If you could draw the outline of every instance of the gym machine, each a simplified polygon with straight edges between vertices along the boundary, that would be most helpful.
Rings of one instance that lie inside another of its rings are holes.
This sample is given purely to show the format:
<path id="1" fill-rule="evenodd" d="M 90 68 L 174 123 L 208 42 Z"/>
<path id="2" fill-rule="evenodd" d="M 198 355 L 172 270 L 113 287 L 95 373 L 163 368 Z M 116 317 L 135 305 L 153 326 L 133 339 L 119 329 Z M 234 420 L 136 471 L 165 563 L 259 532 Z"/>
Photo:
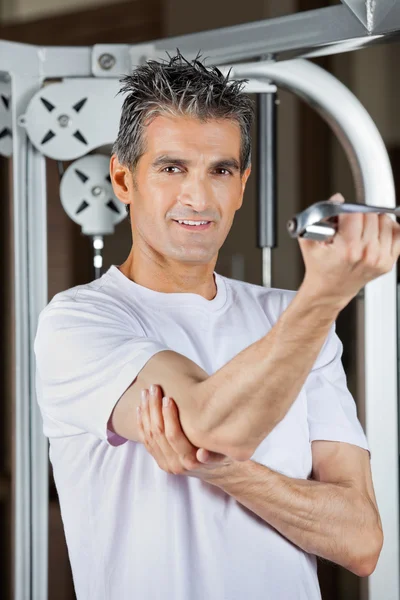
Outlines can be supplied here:
<path id="1" fill-rule="evenodd" d="M 125 216 L 124 208 L 114 196 L 108 176 L 107 152 L 116 137 L 122 100 L 117 94 L 120 76 L 147 60 L 174 53 L 177 47 L 187 59 L 195 58 L 199 50 L 233 78 L 248 79 L 245 91 L 259 96 L 259 187 L 259 220 L 258 243 L 263 253 L 263 285 L 271 285 L 271 250 L 275 245 L 276 196 L 275 191 L 275 112 L 277 88 L 284 88 L 298 95 L 318 111 L 335 132 L 347 153 L 355 181 L 358 206 L 367 205 L 378 211 L 393 212 L 395 201 L 393 176 L 384 143 L 371 117 L 352 93 L 332 75 L 305 59 L 361 49 L 370 45 L 400 39 L 400 0 L 342 0 L 342 4 L 280 18 L 134 45 L 97 44 L 91 47 L 43 47 L 0 41 L 0 154 L 12 157 L 13 174 L 15 345 L 15 430 L 13 437 L 15 459 L 14 562 L 14 600 L 43 600 L 47 599 L 48 529 L 48 444 L 42 433 L 42 422 L 35 396 L 35 372 L 33 346 L 39 312 L 47 305 L 46 157 L 58 162 L 60 173 L 60 199 L 67 214 L 80 225 L 93 244 L 95 277 L 101 274 L 103 240 Z M 360 399 L 366 416 L 365 427 L 371 450 L 374 482 L 385 534 L 385 545 L 376 571 L 368 580 L 368 600 L 400 600 L 399 571 L 399 512 L 396 271 L 390 273 L 367 285 L 357 302 L 363 329 L 364 354 L 361 369 L 365 392 Z M 331 217 L 337 217 L 336 205 L 332 215 L 323 204 L 294 218 L 289 229 L 290 235 L 315 234 L 317 229 L 324 239 L 336 233 Z M 64 161 L 72 163 L 64 170 Z"/>

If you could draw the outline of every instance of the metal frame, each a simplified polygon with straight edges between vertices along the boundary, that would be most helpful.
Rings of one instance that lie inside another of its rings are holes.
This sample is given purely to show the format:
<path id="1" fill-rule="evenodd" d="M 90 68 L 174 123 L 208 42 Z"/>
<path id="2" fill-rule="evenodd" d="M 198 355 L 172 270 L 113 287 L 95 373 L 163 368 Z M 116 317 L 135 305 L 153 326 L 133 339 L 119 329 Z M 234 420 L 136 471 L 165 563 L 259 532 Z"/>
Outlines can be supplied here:
<path id="1" fill-rule="evenodd" d="M 212 64 L 229 64 L 240 61 L 261 59 L 268 55 L 274 56 L 274 60 L 285 60 L 296 57 L 308 58 L 351 51 L 377 43 L 385 43 L 400 39 L 400 0 L 341 0 L 353 7 L 351 11 L 347 5 L 341 5 L 297 13 L 292 15 L 197 33 L 157 40 L 151 44 L 141 44 L 133 46 L 119 46 L 119 56 L 110 70 L 105 71 L 101 67 L 100 56 L 105 53 L 106 45 L 93 46 L 92 62 L 94 76 L 113 76 L 121 72 L 119 64 L 137 65 L 150 58 L 165 57 L 165 50 L 173 55 L 178 47 L 187 58 L 194 58 L 200 50 Z M 364 3 L 365 13 L 371 15 L 365 25 L 354 13 L 354 5 Z M 107 52 L 113 54 L 112 50 L 113 46 L 109 44 Z"/>
<path id="2" fill-rule="evenodd" d="M 47 303 L 46 184 L 44 158 L 29 142 L 25 130 L 18 123 L 32 97 L 47 79 L 64 77 L 116 77 L 149 58 L 165 57 L 165 51 L 174 52 L 177 46 L 189 59 L 201 50 L 213 64 L 223 65 L 272 55 L 275 61 L 345 52 L 374 44 L 400 39 L 400 0 L 379 0 L 379 11 L 373 12 L 364 24 L 362 0 L 345 0 L 346 4 L 276 19 L 137 45 L 96 45 L 92 47 L 39 47 L 0 41 L 0 77 L 10 75 L 12 84 L 15 332 L 15 535 L 14 600 L 47 599 L 48 442 L 43 438 L 40 413 L 35 399 L 33 341 L 39 312 Z M 359 312 L 365 338 L 365 358 L 361 370 L 365 386 L 365 424 L 372 455 L 373 478 L 385 531 L 385 545 L 378 567 L 368 581 L 369 600 L 399 600 L 399 494 L 398 494 L 396 284 L 395 271 L 366 286 L 363 308 Z M 271 92 L 271 81 L 301 96 L 315 107 L 330 124 L 346 149 L 356 180 L 359 200 L 380 206 L 384 197 L 387 206 L 395 206 L 392 174 L 384 145 L 371 119 L 352 94 L 333 77 L 306 61 L 268 62 L 233 65 L 231 77 L 249 77 L 248 92 Z M 365 10 L 371 9 L 371 0 L 365 0 Z"/>
<path id="3" fill-rule="evenodd" d="M 396 3 L 396 0 L 387 0 L 383 2 L 377 2 L 374 0 L 340 0 L 350 8 L 354 14 L 367 29 L 371 32 L 378 25 L 393 7 Z"/>
<path id="4" fill-rule="evenodd" d="M 364 318 L 361 317 L 362 336 L 365 341 L 365 351 L 363 363 L 359 365 L 364 386 L 364 398 L 360 398 L 365 414 L 365 427 L 371 450 L 371 460 L 375 489 L 385 534 L 385 543 L 377 569 L 368 580 L 369 600 L 378 600 L 383 597 L 398 600 L 400 596 L 399 579 L 399 485 L 397 361 L 396 267 L 392 272 L 368 284 L 364 290 L 364 299 L 359 299 L 358 311 L 364 310 Z M 295 60 L 278 63 L 254 63 L 233 66 L 231 74 L 234 78 L 266 79 L 299 95 L 316 109 L 334 130 L 348 156 L 355 181 L 358 200 L 369 205 L 395 207 L 395 190 L 390 162 L 382 139 L 371 117 L 353 94 L 334 77 L 314 64 L 303 60 Z"/>
<path id="5" fill-rule="evenodd" d="M 35 392 L 35 368 L 33 352 L 33 344 L 39 312 L 47 303 L 47 232 L 45 158 L 32 147 L 24 132 L 17 125 L 17 116 L 24 112 L 31 97 L 42 84 L 37 62 L 32 54 L 27 59 L 26 69 L 30 67 L 35 75 L 28 78 L 19 73 L 12 73 L 13 175 L 14 266 L 15 354 L 15 421 L 14 450 L 15 454 L 14 591 L 14 599 L 47 598 L 47 546 L 48 524 L 48 457 L 47 442 L 43 436 L 41 416 L 38 409 Z"/>

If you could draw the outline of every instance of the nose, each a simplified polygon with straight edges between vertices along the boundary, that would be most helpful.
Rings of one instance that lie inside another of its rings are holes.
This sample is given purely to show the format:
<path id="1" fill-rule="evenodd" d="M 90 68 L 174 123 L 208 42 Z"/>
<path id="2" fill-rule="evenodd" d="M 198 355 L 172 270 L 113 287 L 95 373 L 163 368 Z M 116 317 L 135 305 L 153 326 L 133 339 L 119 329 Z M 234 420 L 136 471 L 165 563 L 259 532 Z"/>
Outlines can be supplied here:
<path id="1" fill-rule="evenodd" d="M 207 178 L 193 173 L 191 176 L 187 176 L 181 188 L 178 198 L 179 202 L 184 205 L 190 207 L 198 213 L 207 209 L 210 203 L 210 190 L 207 182 Z"/>

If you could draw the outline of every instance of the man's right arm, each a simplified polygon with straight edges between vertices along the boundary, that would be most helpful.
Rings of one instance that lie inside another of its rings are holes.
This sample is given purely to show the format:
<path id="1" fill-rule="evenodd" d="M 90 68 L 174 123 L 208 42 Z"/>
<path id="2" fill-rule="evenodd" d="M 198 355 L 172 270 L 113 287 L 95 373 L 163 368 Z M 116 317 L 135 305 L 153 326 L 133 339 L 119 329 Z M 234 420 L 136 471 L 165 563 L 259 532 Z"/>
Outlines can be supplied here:
<path id="1" fill-rule="evenodd" d="M 136 408 L 141 402 L 141 390 L 149 388 L 151 384 L 159 384 L 165 395 L 173 398 L 179 409 L 181 425 L 188 439 L 196 446 L 227 455 L 238 460 L 248 460 L 259 444 L 285 415 L 299 393 L 337 315 L 335 308 L 313 299 L 301 289 L 287 309 L 267 335 L 241 352 L 215 373 L 210 376 L 191 360 L 177 353 L 170 351 L 159 352 L 150 359 L 115 407 L 110 423 L 113 431 L 126 438 L 137 441 Z"/>
<path id="2" fill-rule="evenodd" d="M 400 227 L 386 216 L 353 214 L 339 217 L 339 232 L 330 246 L 302 239 L 300 245 L 306 267 L 306 275 L 299 292 L 268 334 L 241 352 L 210 377 L 192 361 L 174 352 L 161 352 L 148 361 L 133 384 L 122 397 L 113 411 L 110 425 L 115 432 L 131 440 L 138 440 L 136 424 L 136 408 L 139 404 L 141 390 L 153 384 L 159 384 L 165 396 L 172 397 L 178 406 L 182 428 L 193 445 L 226 455 L 238 460 L 248 460 L 259 444 L 285 415 L 295 400 L 316 360 L 331 327 L 339 313 L 367 282 L 391 270 L 400 252 Z"/>

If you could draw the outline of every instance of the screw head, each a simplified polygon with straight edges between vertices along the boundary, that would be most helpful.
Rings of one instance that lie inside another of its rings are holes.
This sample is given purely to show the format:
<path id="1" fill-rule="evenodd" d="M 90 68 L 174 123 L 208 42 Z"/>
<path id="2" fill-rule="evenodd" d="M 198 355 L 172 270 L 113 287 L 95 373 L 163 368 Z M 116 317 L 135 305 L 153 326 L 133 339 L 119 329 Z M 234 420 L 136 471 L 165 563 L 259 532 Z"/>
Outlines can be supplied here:
<path id="1" fill-rule="evenodd" d="M 99 186 L 94 186 L 92 189 L 92 195 L 94 196 L 98 196 L 102 194 L 103 190 L 103 188 Z"/>
<path id="2" fill-rule="evenodd" d="M 60 126 L 60 127 L 65 128 L 69 126 L 71 120 L 69 116 L 65 114 L 58 116 L 58 122 Z"/>
<path id="3" fill-rule="evenodd" d="M 116 62 L 116 61 L 115 57 L 111 54 L 108 53 L 104 53 L 99 57 L 98 62 L 100 66 L 103 70 L 109 70 L 113 68 Z"/>

